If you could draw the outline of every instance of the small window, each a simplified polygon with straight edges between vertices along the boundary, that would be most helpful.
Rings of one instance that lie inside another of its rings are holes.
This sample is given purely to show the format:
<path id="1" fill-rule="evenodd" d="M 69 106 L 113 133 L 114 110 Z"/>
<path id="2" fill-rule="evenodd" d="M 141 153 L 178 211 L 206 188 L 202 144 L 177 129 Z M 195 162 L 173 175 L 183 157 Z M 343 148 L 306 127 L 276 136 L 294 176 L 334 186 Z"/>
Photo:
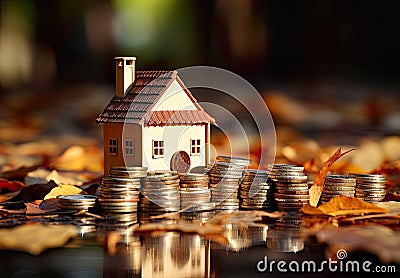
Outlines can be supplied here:
<path id="1" fill-rule="evenodd" d="M 164 141 L 153 140 L 153 158 L 157 158 L 164 157 Z"/>
<path id="2" fill-rule="evenodd" d="M 191 155 L 199 155 L 200 153 L 201 144 L 200 146 L 201 140 L 199 139 L 191 139 L 191 143 L 190 148 Z"/>
<path id="3" fill-rule="evenodd" d="M 126 60 L 126 65 L 133 65 L 133 60 Z"/>
<path id="4" fill-rule="evenodd" d="M 133 139 L 126 139 L 125 142 L 125 153 L 126 155 L 130 155 L 133 156 L 134 154 L 134 143 Z"/>
<path id="5" fill-rule="evenodd" d="M 117 155 L 118 152 L 117 151 L 118 142 L 117 138 L 110 138 L 109 141 L 109 154 L 113 155 Z"/>

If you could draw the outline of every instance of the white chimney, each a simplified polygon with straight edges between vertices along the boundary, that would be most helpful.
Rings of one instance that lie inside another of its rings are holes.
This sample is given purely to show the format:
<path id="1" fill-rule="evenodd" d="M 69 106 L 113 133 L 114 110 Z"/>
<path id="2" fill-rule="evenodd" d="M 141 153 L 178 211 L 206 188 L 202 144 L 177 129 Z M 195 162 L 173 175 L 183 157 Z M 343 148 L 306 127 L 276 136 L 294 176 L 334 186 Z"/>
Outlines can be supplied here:
<path id="1" fill-rule="evenodd" d="M 135 78 L 135 63 L 136 57 L 115 57 L 114 59 L 116 63 L 116 96 L 120 97 L 124 97 L 129 86 L 134 82 Z"/>

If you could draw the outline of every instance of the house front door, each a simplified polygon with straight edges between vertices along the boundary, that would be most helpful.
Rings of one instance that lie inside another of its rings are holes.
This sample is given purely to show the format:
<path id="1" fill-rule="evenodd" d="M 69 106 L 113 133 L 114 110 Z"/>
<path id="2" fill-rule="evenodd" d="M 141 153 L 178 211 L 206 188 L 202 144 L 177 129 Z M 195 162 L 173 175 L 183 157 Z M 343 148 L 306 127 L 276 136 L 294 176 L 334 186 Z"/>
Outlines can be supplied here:
<path id="1" fill-rule="evenodd" d="M 171 170 L 176 171 L 181 174 L 186 173 L 190 170 L 191 160 L 190 162 L 190 157 L 188 153 L 184 151 L 176 151 L 171 158 L 170 166 Z"/>

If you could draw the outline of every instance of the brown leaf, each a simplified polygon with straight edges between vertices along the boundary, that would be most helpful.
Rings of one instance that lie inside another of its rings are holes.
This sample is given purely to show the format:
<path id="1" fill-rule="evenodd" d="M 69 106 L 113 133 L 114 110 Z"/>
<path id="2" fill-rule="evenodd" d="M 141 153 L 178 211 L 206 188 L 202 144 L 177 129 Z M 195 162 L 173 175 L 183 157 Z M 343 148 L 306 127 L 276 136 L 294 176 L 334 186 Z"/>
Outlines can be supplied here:
<path id="1" fill-rule="evenodd" d="M 352 215 L 374 213 L 383 213 L 388 212 L 388 210 L 366 202 L 357 198 L 353 197 L 349 197 L 343 195 L 332 198 L 329 202 L 315 208 L 308 204 L 305 205 L 300 211 L 307 214 L 320 215 L 329 215 L 333 216 L 346 215 Z"/>
<path id="2" fill-rule="evenodd" d="M 376 255 L 384 263 L 400 263 L 400 232 L 396 232 L 382 225 L 364 225 L 360 226 L 349 226 L 336 228 L 332 226 L 325 226 L 320 229 L 307 230 L 306 236 L 315 236 L 320 243 L 328 244 L 327 257 L 331 258 L 335 258 L 337 250 L 344 249 L 346 252 L 363 251 Z"/>
<path id="3" fill-rule="evenodd" d="M 23 166 L 15 169 L 10 169 L 2 170 L 0 173 L 0 177 L 10 180 L 15 179 L 23 179 L 29 172 L 33 171 L 39 167 L 37 166 L 27 167 Z"/>
<path id="4" fill-rule="evenodd" d="M 42 214 L 46 212 L 46 211 L 41 209 L 38 204 L 32 203 L 25 203 L 26 209 L 26 214 Z"/>
<path id="5" fill-rule="evenodd" d="M 8 229 L 0 229 L 0 249 L 5 250 L 21 251 L 29 253 L 33 255 L 38 255 L 47 249 L 52 248 L 60 247 L 66 244 L 70 238 L 75 237 L 77 233 L 76 227 L 72 225 L 67 225 L 47 226 L 40 224 L 27 224 Z"/>
<path id="6" fill-rule="evenodd" d="M 32 185 L 28 187 L 24 187 L 20 192 L 20 193 L 9 200 L 10 201 L 14 202 L 19 201 L 28 202 L 36 200 L 42 200 L 53 188 L 57 187 L 57 184 L 52 181 L 51 181 L 46 184 L 38 184 Z"/>
<path id="7" fill-rule="evenodd" d="M 55 198 L 49 198 L 51 199 L 47 199 L 40 202 L 39 207 L 41 209 L 45 211 L 54 211 L 58 209 L 58 200 Z"/>
<path id="8" fill-rule="evenodd" d="M 310 205 L 316 207 L 318 203 L 323 189 L 324 183 L 325 178 L 328 172 L 330 166 L 334 163 L 340 158 L 346 154 L 354 150 L 355 149 L 351 149 L 343 153 L 341 152 L 341 148 L 340 148 L 326 161 L 325 161 L 320 172 L 316 175 L 312 186 L 309 191 L 310 201 Z"/>

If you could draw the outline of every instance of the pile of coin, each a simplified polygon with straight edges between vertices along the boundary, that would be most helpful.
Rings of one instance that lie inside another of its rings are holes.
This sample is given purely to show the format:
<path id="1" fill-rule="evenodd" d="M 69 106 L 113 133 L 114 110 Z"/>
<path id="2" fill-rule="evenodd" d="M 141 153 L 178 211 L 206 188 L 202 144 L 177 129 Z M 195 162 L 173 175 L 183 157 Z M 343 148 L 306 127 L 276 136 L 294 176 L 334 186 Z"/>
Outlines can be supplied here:
<path id="1" fill-rule="evenodd" d="M 77 194 L 73 195 L 68 195 L 60 196 L 56 199 L 58 199 L 58 208 L 61 210 L 70 210 L 77 211 L 84 210 L 86 211 L 95 206 L 96 201 L 97 197 L 92 195 L 86 195 Z"/>
<path id="2" fill-rule="evenodd" d="M 148 172 L 147 177 L 142 180 L 140 207 L 141 212 L 150 215 L 163 213 L 168 212 L 176 211 L 180 210 L 180 196 L 179 185 L 180 181 L 179 176 L 176 171 L 156 171 Z"/>
<path id="3" fill-rule="evenodd" d="M 138 211 L 139 192 L 141 185 L 141 179 L 147 175 L 147 167 L 113 167 L 110 171 L 110 175 L 103 177 L 102 183 L 98 190 L 99 190 L 100 196 L 98 200 L 99 209 L 105 213 L 133 213 Z"/>
<path id="4" fill-rule="evenodd" d="M 356 182 L 356 178 L 352 177 L 348 175 L 342 175 L 332 174 L 326 176 L 324 183 L 324 187 L 321 195 L 319 203 L 322 204 L 329 202 L 330 199 L 337 196 L 344 195 L 350 197 L 354 197 Z"/>
<path id="5" fill-rule="evenodd" d="M 216 159 L 209 172 L 210 178 L 210 184 L 211 196 L 212 202 L 216 204 L 215 209 L 220 210 L 227 210 L 231 211 L 239 209 L 239 203 L 238 194 L 239 182 L 242 177 L 243 173 L 245 167 L 251 165 L 251 160 L 242 158 L 234 157 L 222 156 L 218 156 Z"/>
<path id="6" fill-rule="evenodd" d="M 374 203 L 379 202 L 383 200 L 386 194 L 386 180 L 385 176 L 377 174 L 351 174 L 349 175 L 356 178 L 356 184 L 355 191 L 356 197 L 361 199 L 367 202 Z"/>
<path id="7" fill-rule="evenodd" d="M 210 201 L 211 197 L 211 193 L 208 188 L 209 178 L 207 174 L 200 174 L 190 173 L 186 174 L 180 175 L 180 183 L 181 205 L 181 209 L 185 209 L 185 211 L 194 211 L 209 210 L 211 207 Z"/>
<path id="8" fill-rule="evenodd" d="M 273 184 L 275 192 L 274 196 L 277 208 L 281 211 L 294 211 L 298 210 L 305 204 L 309 201 L 309 193 L 308 188 L 307 177 L 304 173 L 304 167 L 294 165 L 286 164 L 273 164 L 268 166 L 269 176 L 269 180 L 271 184 Z"/>
<path id="9" fill-rule="evenodd" d="M 259 210 L 272 211 L 274 208 L 274 197 L 272 187 L 267 181 L 268 176 L 268 172 L 264 170 L 246 170 L 242 179 L 240 185 L 240 192 L 239 196 L 240 200 L 240 209 L 247 210 Z"/>

